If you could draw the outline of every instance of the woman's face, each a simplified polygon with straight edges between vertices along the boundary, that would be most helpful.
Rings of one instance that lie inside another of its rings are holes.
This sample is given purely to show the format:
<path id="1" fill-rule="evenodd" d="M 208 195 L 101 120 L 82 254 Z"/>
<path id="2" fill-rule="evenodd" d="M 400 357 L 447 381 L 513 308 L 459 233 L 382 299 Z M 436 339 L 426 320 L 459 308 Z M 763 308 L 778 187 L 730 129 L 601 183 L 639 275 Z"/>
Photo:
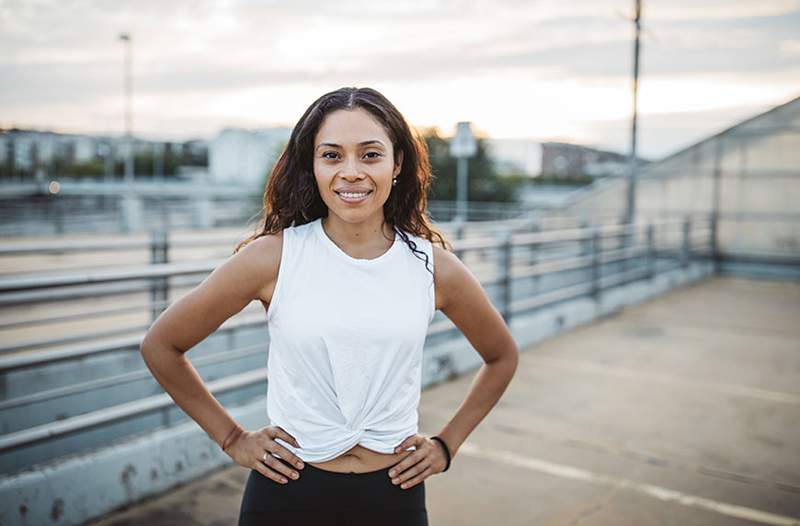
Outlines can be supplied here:
<path id="1" fill-rule="evenodd" d="M 383 206 L 392 191 L 392 178 L 399 174 L 402 164 L 402 152 L 400 152 L 398 163 L 394 163 L 393 145 L 382 125 L 366 110 L 356 108 L 351 110 L 336 110 L 325 117 L 314 140 L 314 174 L 321 197 L 331 212 L 347 222 L 361 222 L 375 215 L 383 216 Z"/>

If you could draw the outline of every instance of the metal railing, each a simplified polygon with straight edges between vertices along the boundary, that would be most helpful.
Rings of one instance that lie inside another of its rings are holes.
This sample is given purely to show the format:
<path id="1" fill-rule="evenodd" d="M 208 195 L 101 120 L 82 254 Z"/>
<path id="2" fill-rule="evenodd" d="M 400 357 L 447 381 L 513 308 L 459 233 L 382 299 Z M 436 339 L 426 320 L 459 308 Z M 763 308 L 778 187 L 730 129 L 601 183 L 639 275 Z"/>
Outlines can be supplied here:
<path id="1" fill-rule="evenodd" d="M 694 260 L 710 260 L 713 250 L 708 218 L 687 218 L 640 224 L 585 224 L 580 227 L 553 230 L 512 232 L 454 239 L 455 253 L 470 266 L 507 323 L 517 316 L 563 302 L 584 298 L 600 302 L 606 290 L 641 280 L 648 280 L 673 269 L 688 268 Z M 9 421 L 1 422 L 10 432 L 0 436 L 0 459 L 5 470 L 26 467 L 12 460 L 18 451 L 85 433 L 145 415 L 159 415 L 157 426 L 168 425 L 181 418 L 172 399 L 164 393 L 141 362 L 135 371 L 120 367 L 116 372 L 78 382 L 55 385 L 44 384 L 33 392 L 12 394 L 0 402 L 4 420 L 35 406 L 42 421 L 20 427 Z M 69 298 L 69 290 L 97 286 L 119 289 L 120 284 L 136 284 L 139 290 L 150 291 L 150 303 L 119 307 L 120 311 L 148 309 L 151 319 L 166 308 L 175 279 L 184 276 L 203 277 L 219 264 L 220 260 L 182 263 L 166 262 L 170 249 L 181 242 L 168 243 L 167 237 L 159 232 L 147 243 L 139 242 L 48 246 L 47 251 L 64 253 L 91 247 L 110 250 L 148 247 L 155 262 L 145 267 L 57 275 L 6 277 L 0 280 L 0 301 L 7 306 Z M 103 331 L 104 336 L 119 336 L 111 342 L 90 342 L 61 335 L 41 338 L 32 346 L 6 345 L 0 351 L 0 373 L 8 386 L 16 375 L 35 375 L 56 367 L 86 367 L 95 362 L 121 356 L 138 357 L 140 341 L 147 324 Z M 221 375 L 207 374 L 207 384 L 212 394 L 223 395 L 262 385 L 268 376 L 266 368 L 248 367 Z M 232 346 L 216 353 L 196 355 L 191 361 L 198 367 L 210 369 L 227 366 L 235 359 L 263 358 L 267 349 L 266 342 L 256 345 Z M 263 311 L 256 315 L 241 314 L 225 322 L 215 333 L 232 336 L 240 331 L 267 326 Z M 445 337 L 458 329 L 438 311 L 428 331 L 428 338 Z M 83 401 L 73 415 L 54 409 L 65 397 Z M 1 255 L 39 252 L 43 247 L 33 245 L 2 248 Z M 92 393 L 115 388 L 116 396 L 131 398 L 111 403 Z M 29 319 L 4 323 L 2 330 L 35 323 Z M 101 318 L 105 312 L 88 310 L 80 315 Z M 70 448 L 88 447 L 92 442 L 81 440 L 79 446 L 73 441 Z M 72 315 L 60 315 L 59 320 L 67 319 Z"/>
<path id="2" fill-rule="evenodd" d="M 83 185 L 65 181 L 60 195 L 49 195 L 43 189 L 38 194 L 32 189 L 0 196 L 0 234 L 6 237 L 21 236 L 58 235 L 80 233 L 144 232 L 154 228 L 214 228 L 243 225 L 255 220 L 262 206 L 262 194 L 241 189 L 236 196 L 224 195 L 220 187 L 207 197 L 207 207 L 203 207 L 192 191 L 192 186 L 187 183 L 182 187 L 174 185 L 160 187 L 154 184 L 138 183 L 136 201 L 141 210 L 141 220 L 131 225 L 126 217 L 124 198 L 125 186 L 110 187 L 106 184 Z M 492 221 L 519 218 L 546 207 L 519 203 L 497 202 L 469 202 L 468 221 Z M 454 201 L 435 200 L 428 203 L 428 211 L 436 222 L 452 221 L 456 214 L 456 205 Z"/>

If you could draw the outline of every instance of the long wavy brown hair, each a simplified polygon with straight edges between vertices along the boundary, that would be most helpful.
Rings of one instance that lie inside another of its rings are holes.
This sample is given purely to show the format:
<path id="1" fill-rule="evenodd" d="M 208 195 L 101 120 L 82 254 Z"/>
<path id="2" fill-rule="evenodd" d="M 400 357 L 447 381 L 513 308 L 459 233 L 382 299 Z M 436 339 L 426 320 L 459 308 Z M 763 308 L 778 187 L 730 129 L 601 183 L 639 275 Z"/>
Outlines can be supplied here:
<path id="1" fill-rule="evenodd" d="M 323 95 L 310 105 L 293 129 L 288 142 L 272 170 L 267 182 L 263 198 L 263 205 L 255 233 L 235 246 L 234 254 L 251 241 L 268 234 L 275 234 L 287 227 L 305 224 L 328 215 L 328 209 L 320 195 L 313 172 L 313 160 L 314 140 L 324 119 L 329 113 L 341 109 L 364 108 L 382 124 L 393 144 L 395 164 L 399 159 L 399 152 L 403 151 L 403 162 L 396 184 L 383 207 L 385 220 L 395 230 L 414 253 L 420 253 L 407 233 L 424 238 L 452 252 L 453 246 L 440 231 L 432 225 L 426 209 L 428 192 L 433 179 L 426 143 L 410 127 L 395 106 L 377 90 L 370 88 L 344 87 Z"/>

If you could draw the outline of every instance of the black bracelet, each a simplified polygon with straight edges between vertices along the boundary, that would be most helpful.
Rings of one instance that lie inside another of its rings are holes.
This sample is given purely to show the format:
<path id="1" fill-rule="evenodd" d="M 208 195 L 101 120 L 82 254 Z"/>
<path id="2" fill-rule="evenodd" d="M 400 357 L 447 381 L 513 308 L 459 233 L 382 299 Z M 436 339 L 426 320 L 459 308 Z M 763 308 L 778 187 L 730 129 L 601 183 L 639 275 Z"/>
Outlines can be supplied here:
<path id="1" fill-rule="evenodd" d="M 442 473 L 448 470 L 450 466 L 451 462 L 451 454 L 449 448 L 442 438 L 436 436 L 432 436 L 431 439 L 436 441 L 442 444 L 446 457 L 446 465 Z"/>

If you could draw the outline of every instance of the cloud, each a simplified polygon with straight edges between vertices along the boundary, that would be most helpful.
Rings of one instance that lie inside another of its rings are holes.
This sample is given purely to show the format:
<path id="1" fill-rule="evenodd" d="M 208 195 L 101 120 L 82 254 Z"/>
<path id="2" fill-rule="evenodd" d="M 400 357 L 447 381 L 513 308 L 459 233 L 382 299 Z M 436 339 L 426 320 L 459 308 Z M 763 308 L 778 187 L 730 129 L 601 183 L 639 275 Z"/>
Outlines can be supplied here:
<path id="1" fill-rule="evenodd" d="M 120 107 L 123 87 L 123 46 L 116 38 L 122 30 L 133 35 L 136 122 L 155 123 L 168 114 L 173 122 L 158 127 L 179 130 L 186 123 L 199 130 L 198 114 L 215 123 L 243 119 L 241 107 L 259 104 L 247 115 L 291 121 L 280 107 L 303 108 L 313 92 L 343 85 L 390 85 L 411 111 L 424 107 L 426 124 L 450 125 L 446 119 L 482 115 L 498 126 L 520 114 L 492 116 L 511 105 L 492 106 L 491 98 L 512 92 L 521 98 L 515 104 L 532 108 L 532 115 L 541 114 L 541 92 L 551 106 L 562 89 L 573 101 L 557 101 L 567 130 L 576 129 L 578 116 L 567 111 L 574 106 L 594 117 L 593 106 L 622 116 L 628 111 L 632 29 L 629 0 L 475 0 L 410 0 L 399 2 L 364 0 L 315 1 L 241 0 L 140 0 L 109 7 L 108 1 L 0 0 L 0 78 L 0 113 L 7 122 L 72 122 L 76 126 L 107 127 Z M 643 97 L 656 80 L 664 84 L 691 86 L 700 78 L 711 79 L 696 99 L 710 108 L 720 104 L 713 95 L 715 89 L 728 89 L 752 78 L 764 77 L 781 92 L 798 78 L 799 54 L 800 0 L 743 1 L 715 0 L 698 4 L 693 0 L 674 0 L 667 3 L 645 3 L 642 49 Z M 440 95 L 432 107 L 408 94 L 445 93 L 445 88 L 460 91 L 452 96 Z M 675 110 L 697 109 L 698 101 L 670 105 Z M 750 85 L 730 92 L 741 93 L 752 103 Z M 497 130 L 519 130 L 522 126 L 509 124 Z"/>

